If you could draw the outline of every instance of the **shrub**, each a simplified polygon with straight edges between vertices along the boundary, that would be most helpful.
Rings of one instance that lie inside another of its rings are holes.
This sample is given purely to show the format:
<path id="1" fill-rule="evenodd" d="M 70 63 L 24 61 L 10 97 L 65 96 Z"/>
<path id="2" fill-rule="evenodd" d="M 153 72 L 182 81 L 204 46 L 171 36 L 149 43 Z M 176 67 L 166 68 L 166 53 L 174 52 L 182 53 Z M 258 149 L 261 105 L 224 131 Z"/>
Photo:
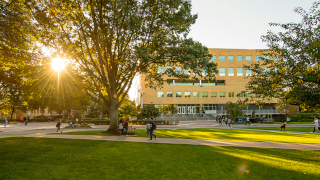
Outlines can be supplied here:
<path id="1" fill-rule="evenodd" d="M 320 117 L 320 113 L 297 113 L 289 115 L 290 118 L 292 122 L 313 122 L 315 117 L 319 117 L 318 118 Z"/>

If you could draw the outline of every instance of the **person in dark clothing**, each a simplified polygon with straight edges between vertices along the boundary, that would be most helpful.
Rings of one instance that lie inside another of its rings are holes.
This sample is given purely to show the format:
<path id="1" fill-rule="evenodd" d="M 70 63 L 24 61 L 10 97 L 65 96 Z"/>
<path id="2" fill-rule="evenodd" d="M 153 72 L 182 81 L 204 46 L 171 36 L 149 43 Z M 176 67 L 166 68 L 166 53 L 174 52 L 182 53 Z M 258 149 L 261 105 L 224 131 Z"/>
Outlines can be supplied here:
<path id="1" fill-rule="evenodd" d="M 124 124 L 124 127 L 126 131 L 126 136 L 128 136 L 128 120 L 126 120 Z"/>
<path id="2" fill-rule="evenodd" d="M 153 134 L 154 128 L 155 130 L 156 125 L 153 121 L 153 119 L 151 116 L 150 121 L 151 128 L 150 131 L 150 137 L 149 141 L 152 141 L 152 136 L 156 137 L 155 138 L 156 141 L 157 137 L 157 136 Z"/>
<path id="3" fill-rule="evenodd" d="M 62 133 L 61 128 L 60 130 L 61 122 L 60 120 L 56 125 L 57 129 L 57 134 L 59 130 L 61 134 Z"/>
<path id="4" fill-rule="evenodd" d="M 27 125 L 27 122 L 28 120 L 25 116 L 24 119 L 25 125 Z"/>

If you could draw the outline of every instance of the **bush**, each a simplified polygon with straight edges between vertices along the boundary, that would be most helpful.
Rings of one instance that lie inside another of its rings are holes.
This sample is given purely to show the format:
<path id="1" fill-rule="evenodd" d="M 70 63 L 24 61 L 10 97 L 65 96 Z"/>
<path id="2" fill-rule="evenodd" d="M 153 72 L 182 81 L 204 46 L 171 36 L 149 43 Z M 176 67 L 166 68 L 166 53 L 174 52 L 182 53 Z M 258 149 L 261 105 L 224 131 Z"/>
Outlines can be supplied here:
<path id="1" fill-rule="evenodd" d="M 291 120 L 291 122 L 313 122 L 315 117 L 319 117 L 318 118 L 320 117 L 320 113 L 294 113 L 296 114 L 289 115 L 289 116 Z"/>

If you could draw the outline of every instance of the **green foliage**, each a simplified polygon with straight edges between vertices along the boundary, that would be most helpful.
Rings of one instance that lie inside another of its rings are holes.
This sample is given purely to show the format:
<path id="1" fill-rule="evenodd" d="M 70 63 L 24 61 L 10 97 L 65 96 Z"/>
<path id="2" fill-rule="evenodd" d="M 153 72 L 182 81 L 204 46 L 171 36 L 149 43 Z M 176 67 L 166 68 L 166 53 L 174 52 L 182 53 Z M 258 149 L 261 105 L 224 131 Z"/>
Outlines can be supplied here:
<path id="1" fill-rule="evenodd" d="M 261 50 L 262 56 L 261 61 L 245 67 L 252 69 L 253 75 L 249 77 L 250 81 L 247 85 L 247 90 L 251 91 L 254 95 L 253 98 L 258 97 L 256 98 L 258 105 L 275 97 L 276 98 L 287 99 L 289 103 L 294 103 L 306 108 L 315 108 L 316 104 L 320 104 L 319 98 L 320 90 L 320 80 L 319 61 L 320 55 L 319 51 L 320 47 L 319 39 L 320 33 L 320 28 L 319 1 L 315 2 L 308 13 L 300 7 L 293 10 L 302 17 L 302 21 L 299 23 L 288 23 L 284 24 L 276 23 L 270 23 L 271 26 L 280 27 L 283 31 L 276 34 L 270 31 L 266 35 L 262 36 L 262 40 L 267 43 L 269 50 Z"/>
<path id="2" fill-rule="evenodd" d="M 320 113 L 297 113 L 289 115 L 290 118 L 292 122 L 313 122 L 315 117 L 320 118 Z"/>
<path id="3" fill-rule="evenodd" d="M 243 115 L 244 114 L 242 110 L 241 109 L 240 105 L 237 103 L 233 103 L 229 101 L 230 102 L 227 102 L 226 106 L 227 114 L 229 114 L 231 119 L 234 119 L 238 117 Z"/>
<path id="4" fill-rule="evenodd" d="M 185 69 L 193 70 L 199 76 L 191 76 L 191 78 L 197 79 L 202 76 L 201 70 L 206 72 L 205 80 L 214 81 L 215 73 L 217 73 L 216 64 L 209 61 L 211 57 L 207 48 L 200 43 L 187 38 L 191 25 L 195 23 L 197 15 L 191 14 L 191 2 L 183 0 L 168 1 L 164 0 L 156 0 L 129 1 L 125 0 L 109 1 L 99 1 L 77 0 L 63 1 L 54 0 L 42 2 L 35 11 L 35 17 L 43 31 L 42 42 L 56 50 L 57 54 L 70 59 L 74 66 L 70 67 L 77 80 L 92 99 L 103 107 L 110 114 L 111 122 L 110 129 L 115 132 L 118 127 L 118 114 L 117 110 L 123 102 L 131 86 L 134 76 L 138 73 L 145 73 L 146 86 L 152 88 L 162 87 L 165 74 L 157 74 L 157 67 L 180 64 Z M 167 70 L 172 76 L 181 79 L 189 79 L 190 75 L 182 74 Z"/>
<path id="5" fill-rule="evenodd" d="M 154 117 L 158 117 L 160 114 L 160 112 L 158 108 L 157 108 L 153 105 L 149 106 L 144 106 L 141 110 L 139 115 L 139 119 Z"/>
<path id="6" fill-rule="evenodd" d="M 123 118 L 128 119 L 130 117 L 138 116 L 137 115 L 138 112 L 134 102 L 130 100 L 128 96 L 126 96 L 124 101 L 121 105 L 118 112 L 118 116 L 121 117 L 125 117 Z"/>

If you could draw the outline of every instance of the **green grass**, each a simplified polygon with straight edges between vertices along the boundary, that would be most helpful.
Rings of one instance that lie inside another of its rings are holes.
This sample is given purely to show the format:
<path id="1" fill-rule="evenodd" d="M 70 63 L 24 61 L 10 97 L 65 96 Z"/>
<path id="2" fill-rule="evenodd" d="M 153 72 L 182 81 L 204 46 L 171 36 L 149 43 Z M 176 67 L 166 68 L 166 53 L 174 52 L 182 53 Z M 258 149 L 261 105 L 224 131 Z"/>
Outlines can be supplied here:
<path id="1" fill-rule="evenodd" d="M 188 139 L 211 140 L 241 141 L 266 142 L 272 142 L 295 143 L 299 143 L 320 144 L 320 140 L 319 135 L 315 134 L 306 134 L 292 133 L 277 131 L 264 131 L 244 130 L 222 129 L 214 129 L 198 128 L 196 129 L 157 129 L 154 133 L 160 138 L 171 138 Z M 63 134 L 82 135 L 109 135 L 98 131 L 90 131 L 88 132 L 75 132 L 65 133 Z M 150 137 L 146 134 L 146 130 L 139 130 L 140 129 L 136 130 L 138 137 Z M 309 132 L 314 129 L 310 127 Z"/>
<path id="2" fill-rule="evenodd" d="M 314 127 L 288 127 L 288 125 L 285 129 L 286 131 L 290 131 L 305 132 L 312 132 L 314 129 Z M 280 126 L 278 127 L 251 127 L 248 129 L 255 129 L 270 130 L 278 130 L 278 131 L 280 130 Z M 320 131 L 315 131 L 318 132 Z"/>
<path id="3" fill-rule="evenodd" d="M 231 147 L 198 146 L 192 145 L 176 145 L 149 143 L 117 142 L 104 141 L 57 139 L 33 138 L 27 138 L 14 137 L 10 138 L 0 138 L 0 165 L 0 179 L 82 179 L 139 179 L 250 179 L 254 180 L 259 179 L 274 180 L 281 179 L 319 179 L 320 159 L 320 151 L 290 150 L 249 148 Z"/>

